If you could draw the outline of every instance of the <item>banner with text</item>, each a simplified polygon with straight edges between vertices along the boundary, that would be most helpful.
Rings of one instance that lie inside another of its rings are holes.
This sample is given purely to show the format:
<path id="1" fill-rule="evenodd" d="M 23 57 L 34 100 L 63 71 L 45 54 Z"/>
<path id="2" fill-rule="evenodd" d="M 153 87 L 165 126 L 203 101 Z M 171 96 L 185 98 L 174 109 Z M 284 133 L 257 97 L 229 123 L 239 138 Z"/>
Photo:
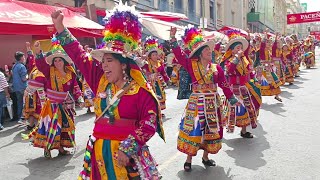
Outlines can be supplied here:
<path id="1" fill-rule="evenodd" d="M 288 14 L 287 17 L 287 24 L 293 24 L 302 23 L 315 22 L 320 21 L 320 11 L 316 12 L 301 13 L 297 14 Z"/>
<path id="2" fill-rule="evenodd" d="M 320 35 L 320 31 L 312 31 L 311 30 L 310 35 Z"/>

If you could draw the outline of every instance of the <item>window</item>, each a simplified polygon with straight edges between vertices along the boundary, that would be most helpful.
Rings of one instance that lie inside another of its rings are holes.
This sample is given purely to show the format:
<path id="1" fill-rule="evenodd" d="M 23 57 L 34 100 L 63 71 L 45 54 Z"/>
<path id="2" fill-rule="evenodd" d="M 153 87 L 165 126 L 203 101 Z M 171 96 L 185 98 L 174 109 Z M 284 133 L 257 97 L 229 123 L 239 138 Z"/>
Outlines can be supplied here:
<path id="1" fill-rule="evenodd" d="M 153 7 L 154 5 L 154 0 L 138 0 L 138 1 L 140 4 L 149 6 Z"/>
<path id="2" fill-rule="evenodd" d="M 184 15 L 183 4 L 182 0 L 175 0 L 174 3 L 175 12 L 179 13 L 183 13 Z"/>
<path id="3" fill-rule="evenodd" d="M 159 0 L 159 10 L 162 11 L 169 11 L 169 4 L 168 0 Z"/>
<path id="4" fill-rule="evenodd" d="M 222 9 L 221 4 L 217 4 L 217 19 L 223 20 L 222 19 Z"/>
<path id="5" fill-rule="evenodd" d="M 214 19 L 214 2 L 212 1 L 210 1 L 210 19 Z"/>
<path id="6" fill-rule="evenodd" d="M 232 25 L 235 25 L 235 13 L 236 12 L 232 11 Z"/>
<path id="7" fill-rule="evenodd" d="M 188 10 L 189 14 L 193 14 L 191 15 L 195 14 L 195 0 L 188 0 Z"/>

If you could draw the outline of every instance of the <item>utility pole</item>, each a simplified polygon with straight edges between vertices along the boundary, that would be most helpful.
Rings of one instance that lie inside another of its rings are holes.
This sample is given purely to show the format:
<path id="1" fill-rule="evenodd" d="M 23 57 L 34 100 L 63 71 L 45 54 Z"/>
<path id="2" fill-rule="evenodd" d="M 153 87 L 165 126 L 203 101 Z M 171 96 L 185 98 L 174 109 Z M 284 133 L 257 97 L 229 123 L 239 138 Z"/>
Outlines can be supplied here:
<path id="1" fill-rule="evenodd" d="M 202 0 L 202 28 L 204 33 L 204 28 L 205 30 L 204 26 L 205 27 L 204 21 L 205 23 L 204 17 L 205 19 L 205 0 Z"/>
<path id="2" fill-rule="evenodd" d="M 87 12 L 90 20 L 92 20 L 96 22 L 97 22 L 97 16 L 95 11 L 96 11 L 95 3 L 94 0 L 87 0 Z M 95 46 L 97 45 L 97 41 L 95 37 L 93 38 Z M 92 11 L 93 9 L 94 13 L 93 15 Z"/>

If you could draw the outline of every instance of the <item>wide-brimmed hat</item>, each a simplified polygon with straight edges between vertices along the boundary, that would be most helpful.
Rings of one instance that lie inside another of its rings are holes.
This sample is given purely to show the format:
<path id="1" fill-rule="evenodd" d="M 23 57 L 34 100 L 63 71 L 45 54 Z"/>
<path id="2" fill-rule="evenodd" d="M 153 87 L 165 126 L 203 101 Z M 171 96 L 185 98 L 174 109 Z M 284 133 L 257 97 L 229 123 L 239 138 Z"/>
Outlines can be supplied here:
<path id="1" fill-rule="evenodd" d="M 243 48 L 243 50 L 246 50 L 248 48 L 249 44 L 246 38 L 242 36 L 240 31 L 238 30 L 230 30 L 226 32 L 226 35 L 229 37 L 229 41 L 226 45 L 226 50 L 228 50 L 232 44 L 237 43 L 237 42 L 242 44 Z"/>
<path id="2" fill-rule="evenodd" d="M 150 54 L 150 53 L 155 52 L 157 52 L 159 55 L 161 52 L 159 48 L 158 39 L 151 36 L 149 36 L 148 38 L 147 36 L 144 46 L 145 46 L 146 54 L 147 58 Z"/>
<path id="3" fill-rule="evenodd" d="M 190 58 L 201 48 L 205 46 L 209 46 L 209 47 L 213 52 L 214 48 L 215 42 L 212 40 L 205 41 L 202 33 L 201 30 L 194 27 L 189 27 L 187 28 L 186 29 L 184 35 L 182 38 L 183 41 L 185 46 L 190 50 L 189 58 Z"/>
<path id="4" fill-rule="evenodd" d="M 52 45 L 51 51 L 49 51 L 46 55 L 46 62 L 50 65 L 52 65 L 55 58 L 61 58 L 65 60 L 68 64 L 72 64 L 74 62 L 71 59 L 64 50 L 60 44 L 60 43 L 55 36 L 51 39 Z"/>

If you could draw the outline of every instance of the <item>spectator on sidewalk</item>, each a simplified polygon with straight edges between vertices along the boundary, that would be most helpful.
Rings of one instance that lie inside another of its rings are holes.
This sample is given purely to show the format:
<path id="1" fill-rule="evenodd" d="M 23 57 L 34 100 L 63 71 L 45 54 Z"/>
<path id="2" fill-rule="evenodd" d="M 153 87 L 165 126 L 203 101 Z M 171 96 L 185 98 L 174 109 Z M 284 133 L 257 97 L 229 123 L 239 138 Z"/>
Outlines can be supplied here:
<path id="1" fill-rule="evenodd" d="M 24 64 L 25 64 L 26 60 L 24 53 L 18 51 L 18 52 L 15 53 L 15 58 L 16 62 L 13 67 L 12 69 L 13 85 L 12 87 L 17 99 L 17 119 L 13 119 L 18 121 L 18 123 L 23 123 L 22 119 L 23 101 L 24 92 L 27 86 L 27 78 L 28 80 L 27 74 L 27 70 Z"/>
<path id="2" fill-rule="evenodd" d="M 1 71 L 0 74 L 0 130 L 2 130 L 4 128 L 2 124 L 3 124 L 2 113 L 3 115 L 3 107 L 6 103 L 7 102 L 7 98 L 10 98 L 10 93 L 9 95 L 8 88 L 9 86 L 4 74 Z"/>

